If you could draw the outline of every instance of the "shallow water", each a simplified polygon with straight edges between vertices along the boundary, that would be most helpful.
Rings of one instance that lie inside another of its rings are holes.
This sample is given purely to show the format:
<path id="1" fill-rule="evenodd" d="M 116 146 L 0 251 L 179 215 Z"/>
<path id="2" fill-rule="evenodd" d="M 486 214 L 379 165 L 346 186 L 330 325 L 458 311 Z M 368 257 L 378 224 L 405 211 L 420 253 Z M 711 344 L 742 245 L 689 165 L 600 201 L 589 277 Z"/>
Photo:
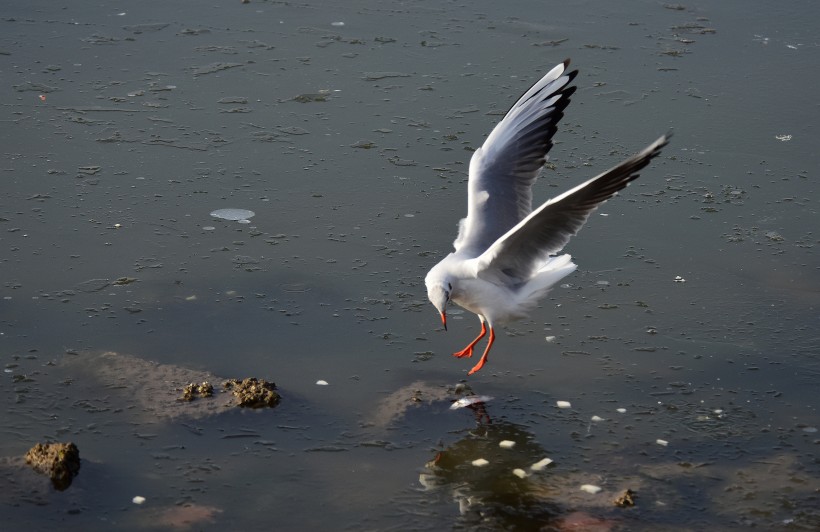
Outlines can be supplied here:
<path id="1" fill-rule="evenodd" d="M 574 2 L 569 5 L 417 2 L 297 3 L 264 2 L 67 5 L 33 1 L 0 7 L 0 88 L 3 92 L 0 216 L 0 359 L 5 370 L 2 391 L 2 516 L 23 528 L 226 529 L 567 529 L 681 530 L 820 527 L 817 386 L 820 375 L 817 173 L 818 6 L 814 2 L 689 4 Z M 535 195 L 540 201 L 599 172 L 672 128 L 673 142 L 631 187 L 599 210 L 568 248 L 580 268 L 527 320 L 505 329 L 485 370 L 466 378 L 471 363 L 448 356 L 477 334 L 478 319 L 455 311 L 446 335 L 425 295 L 422 276 L 451 246 L 464 206 L 468 157 L 515 98 L 545 71 L 568 56 L 579 70 L 578 87 Z M 257 376 L 276 382 L 284 399 L 274 410 L 167 415 L 144 399 L 169 373 L 153 374 L 134 359 L 225 377 Z M 39 440 L 76 442 L 83 466 L 70 489 L 59 493 L 21 467 L 18 459 Z M 494 399 L 481 411 L 448 409 L 459 381 Z M 253 210 L 249 224 L 217 219 L 209 213 L 224 208 Z M 113 352 L 121 382 L 100 373 L 101 352 Z M 627 488 L 637 492 L 635 508 L 618 508 L 611 502 Z M 526 469 L 546 456 L 555 461 L 545 472 Z M 579 490 L 585 483 L 602 487 L 596 495 Z M 483 469 L 470 464 L 481 456 L 491 463 Z"/>

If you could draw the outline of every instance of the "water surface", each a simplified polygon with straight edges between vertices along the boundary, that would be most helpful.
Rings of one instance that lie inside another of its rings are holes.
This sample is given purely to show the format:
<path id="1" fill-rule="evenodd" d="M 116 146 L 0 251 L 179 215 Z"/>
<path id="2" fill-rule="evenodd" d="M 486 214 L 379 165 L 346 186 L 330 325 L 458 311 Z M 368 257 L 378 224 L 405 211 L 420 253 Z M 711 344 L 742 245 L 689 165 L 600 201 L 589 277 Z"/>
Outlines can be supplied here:
<path id="1" fill-rule="evenodd" d="M 0 88 L 3 92 L 0 216 L 0 359 L 5 370 L 2 396 L 3 516 L 25 528 L 222 529 L 569 529 L 681 530 L 820 527 L 817 452 L 820 302 L 817 189 L 817 7 L 814 2 L 689 4 L 577 2 L 564 6 L 531 1 L 513 3 L 315 2 L 54 4 L 37 0 L 0 7 Z M 596 174 L 672 128 L 674 140 L 638 181 L 598 211 L 568 249 L 580 267 L 531 317 L 506 329 L 484 370 L 466 378 L 473 364 L 450 357 L 478 332 L 478 319 L 455 311 L 446 335 L 425 298 L 423 275 L 449 249 L 464 208 L 468 158 L 511 103 L 543 73 L 568 56 L 579 70 L 578 87 L 535 195 L 537 202 Z M 168 374 L 155 374 L 136 360 L 227 378 L 255 376 L 277 382 L 284 399 L 275 410 L 164 414 L 145 398 Z M 58 493 L 19 466 L 19 458 L 38 441 L 68 441 L 79 446 L 83 467 L 69 490 Z M 483 411 L 448 410 L 460 381 L 492 399 Z M 254 211 L 248 224 L 214 218 L 209 213 L 226 208 Z M 638 493 L 632 509 L 612 504 L 628 488 Z M 546 456 L 555 463 L 540 473 L 526 469 Z M 113 352 L 113 375 L 96 358 Z M 586 483 L 603 488 L 597 495 L 579 490 Z"/>

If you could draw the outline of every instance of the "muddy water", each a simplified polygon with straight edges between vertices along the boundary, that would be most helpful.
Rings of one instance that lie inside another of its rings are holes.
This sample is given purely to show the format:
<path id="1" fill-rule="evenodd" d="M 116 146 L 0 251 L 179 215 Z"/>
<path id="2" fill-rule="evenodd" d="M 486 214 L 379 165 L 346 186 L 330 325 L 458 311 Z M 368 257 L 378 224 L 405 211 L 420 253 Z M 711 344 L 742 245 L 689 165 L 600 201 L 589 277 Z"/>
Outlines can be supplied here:
<path id="1" fill-rule="evenodd" d="M 204 4 L 200 2 L 73 4 L 33 1 L 0 7 L 0 90 L 3 94 L 0 214 L 0 314 L 2 505 L 3 519 L 33 528 L 122 529 L 493 529 L 698 530 L 820 526 L 817 399 L 820 302 L 816 148 L 818 48 L 813 21 L 820 15 L 814 2 L 689 4 L 579 2 L 571 5 L 408 2 Z M 595 174 L 672 128 L 674 142 L 639 180 L 597 212 L 568 249 L 580 267 L 531 317 L 500 335 L 488 367 L 466 380 L 470 363 L 449 357 L 477 332 L 477 319 L 456 312 L 445 335 L 424 295 L 423 274 L 449 249 L 464 208 L 468 157 L 515 98 L 539 75 L 567 56 L 582 73 L 535 197 L 540 201 Z M 178 381 L 256 376 L 277 382 L 283 401 L 274 410 L 254 411 L 179 405 L 173 400 Z M 20 457 L 37 441 L 69 441 L 81 449 L 82 469 L 69 490 L 58 493 L 20 464 Z M 448 409 L 460 380 L 492 400 L 482 409 Z M 247 209 L 256 215 L 238 222 L 210 216 L 217 209 Z M 631 488 L 636 506 L 621 509 L 612 502 Z M 541 472 L 530 468 L 545 457 L 555 461 Z"/>

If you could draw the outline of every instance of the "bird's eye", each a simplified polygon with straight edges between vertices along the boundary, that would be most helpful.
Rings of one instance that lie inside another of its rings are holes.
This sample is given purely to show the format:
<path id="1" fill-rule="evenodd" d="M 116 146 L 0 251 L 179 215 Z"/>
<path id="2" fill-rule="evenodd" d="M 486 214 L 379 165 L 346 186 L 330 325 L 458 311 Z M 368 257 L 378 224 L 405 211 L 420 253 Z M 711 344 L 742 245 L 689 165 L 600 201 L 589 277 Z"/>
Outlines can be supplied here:
<path id="1" fill-rule="evenodd" d="M 448 283 L 448 288 L 451 292 L 452 290 L 452 284 L 450 283 Z"/>

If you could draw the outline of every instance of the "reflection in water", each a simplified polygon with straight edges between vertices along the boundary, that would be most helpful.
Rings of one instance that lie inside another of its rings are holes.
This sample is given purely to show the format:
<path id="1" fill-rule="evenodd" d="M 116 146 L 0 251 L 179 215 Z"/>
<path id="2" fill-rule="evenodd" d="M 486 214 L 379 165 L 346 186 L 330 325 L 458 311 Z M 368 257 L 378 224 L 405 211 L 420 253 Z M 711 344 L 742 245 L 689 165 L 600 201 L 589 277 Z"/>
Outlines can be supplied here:
<path id="1" fill-rule="evenodd" d="M 427 491 L 453 497 L 459 508 L 458 525 L 494 529 L 556 529 L 610 530 L 610 522 L 579 512 L 573 512 L 559 503 L 562 488 L 551 485 L 549 468 L 543 467 L 550 462 L 547 451 L 524 426 L 504 421 L 492 422 L 483 404 L 469 406 L 475 413 L 478 425 L 464 437 L 440 451 L 425 466 L 418 479 Z"/>

